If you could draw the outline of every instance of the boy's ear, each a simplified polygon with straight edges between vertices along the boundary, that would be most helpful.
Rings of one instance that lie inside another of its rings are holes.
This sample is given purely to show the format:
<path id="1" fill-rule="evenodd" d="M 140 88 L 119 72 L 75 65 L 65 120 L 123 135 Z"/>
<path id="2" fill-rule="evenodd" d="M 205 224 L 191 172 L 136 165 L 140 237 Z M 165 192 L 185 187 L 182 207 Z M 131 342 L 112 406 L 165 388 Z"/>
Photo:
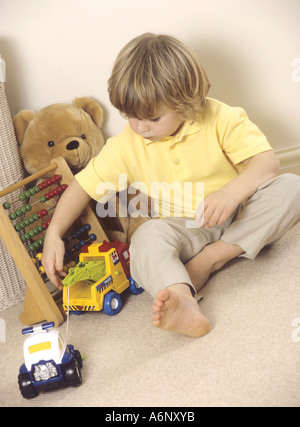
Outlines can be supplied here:
<path id="1" fill-rule="evenodd" d="M 79 98 L 75 98 L 72 102 L 73 105 L 83 110 L 90 115 L 93 121 L 99 129 L 100 128 L 101 128 L 103 120 L 103 111 L 101 107 L 97 102 L 92 99 L 88 97 L 83 97 Z"/>
<path id="2" fill-rule="evenodd" d="M 14 116 L 13 121 L 15 131 L 17 140 L 20 146 L 22 144 L 26 130 L 30 122 L 34 117 L 36 113 L 34 111 L 30 110 L 22 110 Z"/>

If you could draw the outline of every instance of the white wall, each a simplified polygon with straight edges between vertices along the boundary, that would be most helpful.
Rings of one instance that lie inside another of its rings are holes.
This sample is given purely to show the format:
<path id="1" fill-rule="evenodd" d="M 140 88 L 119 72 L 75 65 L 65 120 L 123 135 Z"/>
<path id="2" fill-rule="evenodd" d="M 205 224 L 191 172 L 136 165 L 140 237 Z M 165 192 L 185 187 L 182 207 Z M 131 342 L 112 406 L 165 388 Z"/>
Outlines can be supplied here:
<path id="1" fill-rule="evenodd" d="M 107 94 L 107 82 L 115 57 L 124 44 L 133 37 L 146 31 L 169 33 L 179 38 L 196 51 L 212 82 L 211 96 L 233 105 L 243 106 L 251 118 L 267 135 L 275 149 L 300 144 L 299 116 L 300 108 L 300 57 L 300 0 L 0 0 L 0 53 L 7 61 L 7 96 L 13 114 L 24 108 L 37 110 L 49 104 L 59 102 L 70 102 L 76 96 L 91 96 L 101 103 L 105 111 L 105 135 L 110 136 L 123 129 L 124 121 L 110 105 Z"/>

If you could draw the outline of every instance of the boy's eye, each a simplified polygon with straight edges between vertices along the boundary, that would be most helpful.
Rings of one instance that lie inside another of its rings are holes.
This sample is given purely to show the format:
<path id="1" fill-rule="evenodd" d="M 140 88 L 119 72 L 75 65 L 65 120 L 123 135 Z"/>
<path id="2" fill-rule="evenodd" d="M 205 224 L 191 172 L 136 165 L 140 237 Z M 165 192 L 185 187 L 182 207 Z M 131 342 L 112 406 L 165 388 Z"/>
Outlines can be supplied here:
<path id="1" fill-rule="evenodd" d="M 158 122 L 159 121 L 161 117 L 159 116 L 160 117 L 152 118 L 149 120 L 152 122 Z"/>

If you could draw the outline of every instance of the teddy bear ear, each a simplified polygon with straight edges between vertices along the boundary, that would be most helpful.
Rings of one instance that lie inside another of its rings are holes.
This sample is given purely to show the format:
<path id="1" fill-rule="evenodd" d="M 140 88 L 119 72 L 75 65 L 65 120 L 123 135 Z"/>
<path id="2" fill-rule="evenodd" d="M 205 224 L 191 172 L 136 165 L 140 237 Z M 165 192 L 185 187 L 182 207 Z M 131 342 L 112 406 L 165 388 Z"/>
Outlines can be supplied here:
<path id="1" fill-rule="evenodd" d="M 82 109 L 90 115 L 93 121 L 96 125 L 97 127 L 101 128 L 101 127 L 103 120 L 103 112 L 102 108 L 97 102 L 92 99 L 88 97 L 82 97 L 78 98 L 75 98 L 72 102 L 73 105 L 77 107 Z"/>
<path id="2" fill-rule="evenodd" d="M 21 145 L 23 141 L 26 130 L 30 121 L 32 120 L 36 113 L 34 111 L 30 110 L 22 110 L 14 116 L 13 121 L 15 131 L 18 143 Z"/>

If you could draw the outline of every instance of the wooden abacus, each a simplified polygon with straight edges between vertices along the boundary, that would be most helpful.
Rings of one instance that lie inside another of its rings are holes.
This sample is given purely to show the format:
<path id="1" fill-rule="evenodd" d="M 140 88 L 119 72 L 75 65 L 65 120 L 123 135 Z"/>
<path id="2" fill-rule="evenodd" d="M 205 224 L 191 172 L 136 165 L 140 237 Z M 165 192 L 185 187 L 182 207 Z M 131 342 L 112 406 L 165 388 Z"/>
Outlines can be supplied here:
<path id="1" fill-rule="evenodd" d="M 38 208 L 39 203 L 43 203 L 48 200 L 58 198 L 60 194 L 73 179 L 73 175 L 64 159 L 58 158 L 52 161 L 50 166 L 1 191 L 0 198 L 11 194 L 16 190 L 50 173 L 55 172 L 55 177 L 50 184 L 59 183 L 55 191 L 46 189 L 41 186 L 32 187 L 26 195 L 17 198 L 25 205 L 12 212 L 6 213 L 12 207 L 10 203 L 4 203 L 5 207 L 0 204 L 0 231 L 1 237 L 26 283 L 24 310 L 20 317 L 22 323 L 30 325 L 44 321 L 54 321 L 56 326 L 64 323 L 64 316 L 57 303 L 45 283 L 45 276 L 40 263 L 40 254 L 43 245 L 44 233 L 49 223 L 49 213 L 55 208 L 55 204 L 45 209 Z M 82 239 L 68 250 L 66 262 L 68 263 L 84 243 L 97 238 L 98 241 L 108 240 L 90 205 L 88 205 L 78 220 L 76 225 L 66 233 L 65 241 L 67 245 L 72 238 Z M 29 204 L 28 199 L 35 194 L 39 197 L 36 202 Z M 40 211 L 32 215 L 32 208 L 35 204 Z M 39 220 L 44 221 L 37 225 Z"/>

